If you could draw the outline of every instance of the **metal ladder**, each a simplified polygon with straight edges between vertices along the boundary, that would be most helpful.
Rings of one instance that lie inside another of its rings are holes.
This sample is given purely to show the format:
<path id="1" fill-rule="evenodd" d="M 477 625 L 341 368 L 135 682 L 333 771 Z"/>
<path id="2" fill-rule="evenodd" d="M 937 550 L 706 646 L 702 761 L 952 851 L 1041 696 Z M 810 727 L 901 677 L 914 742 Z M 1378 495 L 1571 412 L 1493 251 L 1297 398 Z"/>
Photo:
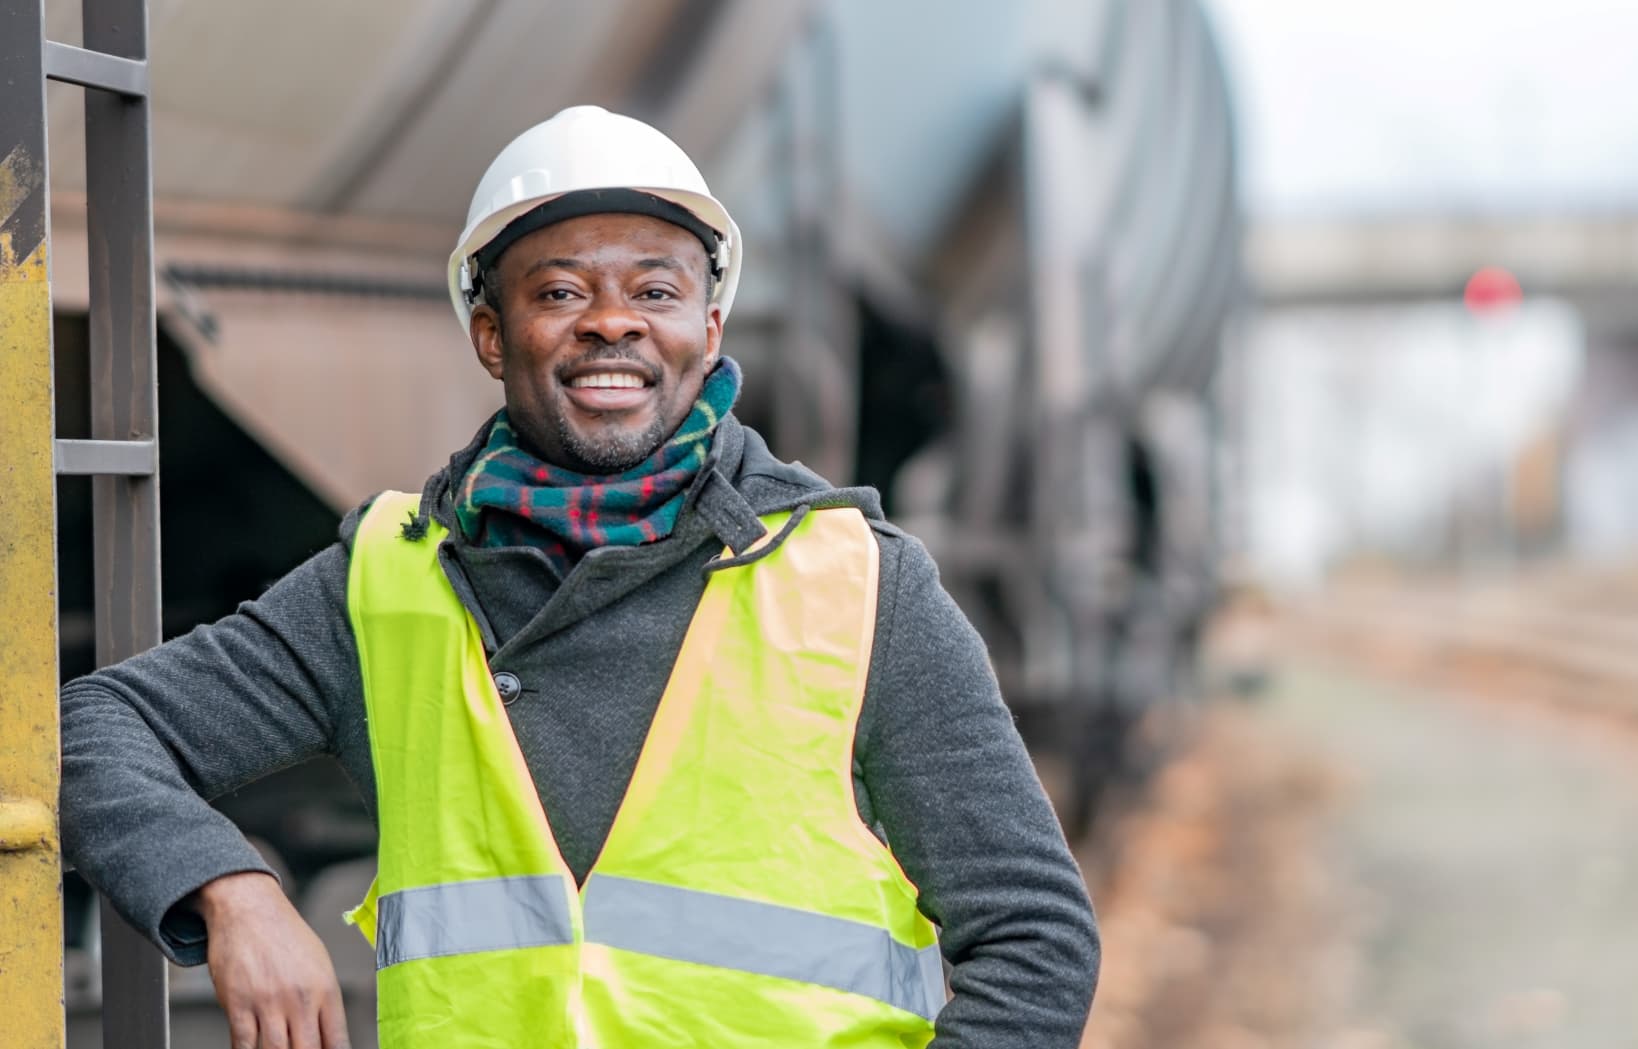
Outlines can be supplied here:
<path id="1" fill-rule="evenodd" d="M 83 0 L 84 49 L 45 40 L 44 0 L 7 0 L 0 13 L 0 256 L 0 690 L 0 941 L 11 950 L 0 976 L 8 1047 L 54 1049 L 64 1043 L 60 865 L 56 815 L 58 786 L 58 672 L 55 475 L 93 475 L 96 662 L 107 666 L 160 642 L 160 611 L 156 359 L 146 0 Z M 50 239 L 46 96 L 48 78 L 85 87 L 92 440 L 57 440 L 53 420 L 52 321 L 48 272 Z M 102 907 L 103 1041 L 108 1048 L 165 1049 L 169 1040 L 165 961 L 103 901 Z"/>

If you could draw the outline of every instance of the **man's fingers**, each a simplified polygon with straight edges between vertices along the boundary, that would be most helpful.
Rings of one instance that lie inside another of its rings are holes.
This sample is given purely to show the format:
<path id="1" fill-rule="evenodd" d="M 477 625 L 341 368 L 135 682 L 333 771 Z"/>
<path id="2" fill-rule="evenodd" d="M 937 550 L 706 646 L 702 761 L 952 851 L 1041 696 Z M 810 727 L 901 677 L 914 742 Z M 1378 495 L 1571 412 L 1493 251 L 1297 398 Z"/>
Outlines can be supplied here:
<path id="1" fill-rule="evenodd" d="M 317 1001 L 303 1002 L 299 1012 L 292 1012 L 288 1018 L 289 1040 L 290 1049 L 322 1049 Z"/>
<path id="2" fill-rule="evenodd" d="M 333 989 L 321 1007 L 318 1018 L 322 1041 L 322 1049 L 350 1049 L 350 1041 L 347 1028 L 343 1002 L 339 989 Z"/>
<path id="3" fill-rule="evenodd" d="M 347 1038 L 339 991 L 332 964 L 320 940 L 300 917 L 273 879 L 261 874 L 218 878 L 199 891 L 209 934 L 208 959 L 219 999 L 229 1015 L 232 1049 L 346 1049 Z"/>
<path id="4" fill-rule="evenodd" d="M 254 1013 L 246 1010 L 228 1010 L 231 1049 L 257 1049 L 258 1023 Z"/>
<path id="5" fill-rule="evenodd" d="M 292 1049 L 286 1018 L 282 1013 L 275 1011 L 258 1013 L 259 1041 L 256 1045 L 256 1049 Z"/>

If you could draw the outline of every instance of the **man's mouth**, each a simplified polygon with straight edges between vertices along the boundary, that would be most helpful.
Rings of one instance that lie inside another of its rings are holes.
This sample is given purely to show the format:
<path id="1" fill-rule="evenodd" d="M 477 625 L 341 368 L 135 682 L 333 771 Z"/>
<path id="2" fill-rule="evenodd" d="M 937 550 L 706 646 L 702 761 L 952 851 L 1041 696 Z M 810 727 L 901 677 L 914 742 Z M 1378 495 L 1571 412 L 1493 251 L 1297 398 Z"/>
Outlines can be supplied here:
<path id="1" fill-rule="evenodd" d="M 570 380 L 569 387 L 580 389 L 608 389 L 641 388 L 648 385 L 639 375 L 623 372 L 595 372 L 577 376 Z"/>
<path id="2" fill-rule="evenodd" d="M 581 411 L 594 414 L 627 412 L 642 407 L 651 399 L 654 384 L 636 363 L 605 361 L 588 363 L 571 370 L 563 379 L 568 400 Z"/>

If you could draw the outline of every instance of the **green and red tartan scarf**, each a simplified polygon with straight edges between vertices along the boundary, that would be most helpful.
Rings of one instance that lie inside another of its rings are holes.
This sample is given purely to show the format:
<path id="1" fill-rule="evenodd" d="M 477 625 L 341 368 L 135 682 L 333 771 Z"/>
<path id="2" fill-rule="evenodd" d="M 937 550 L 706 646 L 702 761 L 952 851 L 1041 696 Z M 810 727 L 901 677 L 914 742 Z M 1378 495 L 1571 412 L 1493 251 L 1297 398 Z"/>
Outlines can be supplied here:
<path id="1" fill-rule="evenodd" d="M 707 456 L 716 428 L 738 399 L 742 372 L 733 360 L 723 356 L 703 384 L 701 395 L 679 429 L 646 460 L 625 472 L 608 476 L 588 476 L 549 463 L 520 448 L 504 408 L 496 417 L 485 447 L 466 474 L 455 509 L 462 531 L 470 541 L 488 547 L 527 545 L 543 549 L 561 575 L 587 550 L 606 545 L 638 545 L 667 537 L 674 527 L 689 487 Z"/>

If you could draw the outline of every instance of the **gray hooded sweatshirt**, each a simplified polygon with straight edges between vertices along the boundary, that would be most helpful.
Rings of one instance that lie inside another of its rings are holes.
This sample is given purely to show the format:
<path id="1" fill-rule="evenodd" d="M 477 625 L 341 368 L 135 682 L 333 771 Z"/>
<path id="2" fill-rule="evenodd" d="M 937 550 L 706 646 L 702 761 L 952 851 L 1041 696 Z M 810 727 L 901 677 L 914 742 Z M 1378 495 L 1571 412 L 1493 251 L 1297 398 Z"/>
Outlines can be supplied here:
<path id="1" fill-rule="evenodd" d="M 567 865 L 583 882 L 613 822 L 714 556 L 743 551 L 764 533 L 757 515 L 800 507 L 855 505 L 870 519 L 881 553 L 878 620 L 855 748 L 855 789 L 862 817 L 888 844 L 919 892 L 919 908 L 938 925 L 953 997 L 936 1021 L 935 1049 L 1072 1049 L 1079 1043 L 1099 969 L 1099 941 L 1084 884 L 998 690 L 982 641 L 942 587 L 926 548 L 882 519 L 878 496 L 870 489 L 834 489 L 802 465 L 779 462 L 756 433 L 729 416 L 722 422 L 671 536 L 650 545 L 593 549 L 561 580 L 540 551 L 528 547 L 478 548 L 464 542 L 454 521 L 452 493 L 483 446 L 488 426 L 425 485 L 420 509 L 450 529 L 437 554 L 452 586 L 481 628 L 493 673 L 515 674 L 523 692 L 506 710 Z M 204 925 L 181 901 L 225 873 L 269 869 L 235 826 L 206 801 L 323 753 L 336 757 L 374 814 L 375 792 L 358 657 L 346 607 L 350 543 L 365 504 L 343 521 L 340 538 L 231 615 L 115 666 L 71 682 L 62 690 L 62 837 L 65 856 L 171 959 L 187 966 L 206 960 Z"/>

